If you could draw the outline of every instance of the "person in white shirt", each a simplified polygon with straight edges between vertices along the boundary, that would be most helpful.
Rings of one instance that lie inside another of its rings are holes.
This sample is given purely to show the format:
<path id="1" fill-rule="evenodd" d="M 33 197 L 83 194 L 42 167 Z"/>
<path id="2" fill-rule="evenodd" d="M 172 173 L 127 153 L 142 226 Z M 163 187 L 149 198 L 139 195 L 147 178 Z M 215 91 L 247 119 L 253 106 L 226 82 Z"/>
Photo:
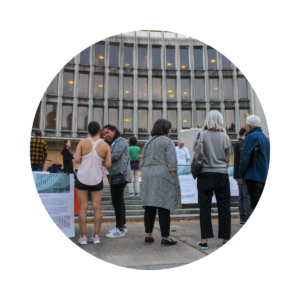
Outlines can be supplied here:
<path id="1" fill-rule="evenodd" d="M 189 165 L 190 163 L 190 156 L 189 151 L 185 146 L 184 148 L 185 142 L 185 140 L 184 139 L 180 139 L 178 142 L 178 146 L 175 147 L 176 151 L 177 159 L 177 164 L 180 165 Z"/>

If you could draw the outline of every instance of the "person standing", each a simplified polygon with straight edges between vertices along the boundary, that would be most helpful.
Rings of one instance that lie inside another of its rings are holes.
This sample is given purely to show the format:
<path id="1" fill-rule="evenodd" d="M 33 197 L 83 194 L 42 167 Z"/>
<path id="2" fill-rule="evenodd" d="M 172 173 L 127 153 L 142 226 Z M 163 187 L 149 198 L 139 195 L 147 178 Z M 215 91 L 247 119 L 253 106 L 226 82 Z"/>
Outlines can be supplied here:
<path id="1" fill-rule="evenodd" d="M 185 141 L 182 137 L 178 142 L 178 146 L 175 147 L 176 150 L 177 162 L 178 165 L 189 165 L 190 163 L 190 156 L 189 151 L 185 146 L 184 148 L 185 142 Z"/>
<path id="2" fill-rule="evenodd" d="M 268 172 L 270 156 L 270 143 L 268 138 L 264 135 L 260 126 L 261 122 L 260 118 L 255 115 L 251 115 L 246 118 L 246 122 L 245 127 L 247 134 L 245 139 L 244 148 L 241 155 L 240 170 L 240 174 L 243 181 L 241 182 L 246 183 L 248 192 L 251 202 L 251 208 L 254 210 L 258 203 L 264 188 Z"/>
<path id="3" fill-rule="evenodd" d="M 35 138 L 31 139 L 30 146 L 30 153 L 31 165 L 32 171 L 43 171 L 44 164 L 47 157 L 48 152 L 47 149 L 47 145 L 45 141 L 41 139 L 42 137 L 42 132 L 38 129 L 35 134 Z"/>
<path id="4" fill-rule="evenodd" d="M 179 181 L 177 173 L 177 162 L 174 142 L 169 138 L 172 126 L 168 120 L 164 119 L 158 119 L 155 123 L 151 132 L 152 137 L 145 145 L 142 152 L 141 162 L 142 174 L 142 204 L 145 209 L 144 218 L 145 229 L 146 235 L 145 240 L 145 244 L 150 244 L 155 241 L 152 234 L 157 210 L 158 210 L 160 228 L 161 230 L 161 246 L 170 246 L 174 245 L 178 242 L 173 240 L 169 237 L 170 227 L 170 211 L 181 206 L 181 195 Z"/>
<path id="5" fill-rule="evenodd" d="M 114 208 L 116 220 L 116 227 L 110 230 L 106 237 L 109 238 L 115 238 L 124 237 L 127 232 L 126 224 L 125 211 L 124 195 L 124 191 L 126 184 L 132 181 L 131 177 L 131 173 L 129 157 L 129 147 L 127 141 L 121 135 L 120 131 L 113 125 L 109 124 L 103 127 L 103 132 L 106 142 L 110 144 L 111 154 L 111 167 L 109 167 L 105 164 L 103 164 L 108 170 L 110 178 L 110 187 L 112 202 Z M 117 184 L 112 184 L 112 179 L 114 175 L 120 175 L 122 174 L 125 178 L 125 182 Z"/>
<path id="6" fill-rule="evenodd" d="M 239 132 L 240 139 L 239 137 L 239 139 L 235 145 L 234 150 L 234 179 L 237 181 L 239 190 L 239 198 L 238 202 L 240 218 L 240 225 L 243 226 L 249 218 L 252 212 L 251 204 L 250 201 L 250 197 L 247 191 L 247 186 L 244 184 L 242 184 L 242 180 L 240 174 L 240 162 L 241 154 L 243 150 L 244 146 L 244 142 L 246 135 L 246 131 L 245 127 L 242 127 Z"/>
<path id="7" fill-rule="evenodd" d="M 140 191 L 139 174 L 139 165 L 138 156 L 140 152 L 140 148 L 137 145 L 137 140 L 135 137 L 131 137 L 129 141 L 130 147 L 129 146 L 130 158 L 130 164 L 131 168 L 132 180 L 134 177 L 135 181 L 135 190 L 134 192 L 133 186 L 133 182 L 129 183 L 128 185 L 129 189 L 129 193 L 128 196 L 139 196 Z"/>
<path id="8" fill-rule="evenodd" d="M 67 173 L 72 174 L 74 173 L 73 166 L 73 160 L 74 158 L 72 154 L 70 153 L 69 148 L 71 147 L 71 143 L 70 140 L 65 140 L 64 143 L 61 153 L 61 154 L 63 157 L 63 164 L 64 172 Z"/>

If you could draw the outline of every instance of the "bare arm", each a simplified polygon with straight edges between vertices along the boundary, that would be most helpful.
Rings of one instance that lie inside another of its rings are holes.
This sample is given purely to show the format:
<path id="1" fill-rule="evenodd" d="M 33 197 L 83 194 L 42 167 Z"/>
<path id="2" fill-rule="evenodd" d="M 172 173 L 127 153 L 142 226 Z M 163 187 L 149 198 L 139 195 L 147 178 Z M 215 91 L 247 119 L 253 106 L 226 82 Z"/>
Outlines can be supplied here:
<path id="1" fill-rule="evenodd" d="M 229 163 L 230 161 L 230 155 L 226 155 L 226 158 Z"/>
<path id="2" fill-rule="evenodd" d="M 82 152 L 81 145 L 81 141 L 80 141 L 77 146 L 76 149 L 74 160 L 75 163 L 81 163 L 81 162 L 82 158 L 81 160 Z"/>
<path id="3" fill-rule="evenodd" d="M 107 168 L 111 168 L 112 161 L 111 160 L 111 153 L 110 148 L 106 143 L 106 149 L 107 151 L 105 155 L 104 160 L 102 164 L 103 166 Z"/>

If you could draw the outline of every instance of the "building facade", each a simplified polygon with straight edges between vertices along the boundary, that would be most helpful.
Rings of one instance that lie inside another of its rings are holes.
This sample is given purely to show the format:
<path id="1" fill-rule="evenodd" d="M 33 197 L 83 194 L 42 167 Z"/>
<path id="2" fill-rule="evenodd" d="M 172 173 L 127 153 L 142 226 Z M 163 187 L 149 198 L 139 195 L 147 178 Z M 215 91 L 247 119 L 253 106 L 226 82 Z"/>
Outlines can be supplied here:
<path id="1" fill-rule="evenodd" d="M 108 123 L 117 126 L 127 139 L 136 136 L 141 146 L 148 140 L 154 122 L 160 118 L 166 118 L 172 122 L 171 138 L 176 142 L 181 136 L 181 130 L 202 127 L 207 113 L 212 109 L 220 111 L 224 118 L 226 130 L 234 144 L 238 137 L 238 132 L 248 114 L 258 114 L 261 118 L 264 132 L 268 137 L 268 130 L 263 110 L 253 89 L 243 74 L 223 55 L 211 47 L 195 39 L 175 33 L 159 31 L 137 31 L 114 36 L 99 42 L 87 48 L 67 63 L 49 85 L 39 105 L 33 124 L 32 136 L 37 129 L 42 130 L 44 139 L 48 142 L 49 158 L 57 162 L 61 161 L 60 152 L 62 140 L 69 139 L 73 142 L 72 151 L 79 140 L 87 136 L 87 124 L 94 120 L 100 123 L 101 128 Z"/>

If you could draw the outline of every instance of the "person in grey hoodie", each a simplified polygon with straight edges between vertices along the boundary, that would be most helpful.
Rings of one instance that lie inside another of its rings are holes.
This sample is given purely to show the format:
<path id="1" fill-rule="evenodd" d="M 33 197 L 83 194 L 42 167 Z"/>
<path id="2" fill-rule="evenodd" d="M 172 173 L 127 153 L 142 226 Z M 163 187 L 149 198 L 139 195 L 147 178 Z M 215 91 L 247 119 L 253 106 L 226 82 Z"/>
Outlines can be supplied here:
<path id="1" fill-rule="evenodd" d="M 116 175 L 121 174 L 125 175 L 125 182 L 118 184 L 110 184 L 110 188 L 112 200 L 112 203 L 114 208 L 116 220 L 116 227 L 110 230 L 106 237 L 109 238 L 113 238 L 124 237 L 127 232 L 125 214 L 124 191 L 126 184 L 132 181 L 130 164 L 129 155 L 129 147 L 127 141 L 121 135 L 120 131 L 113 125 L 109 124 L 103 127 L 103 132 L 105 141 L 110 144 L 111 154 L 111 166 L 108 170 L 110 177 L 110 181 L 112 176 Z M 106 166 L 104 161 L 103 165 Z"/>

